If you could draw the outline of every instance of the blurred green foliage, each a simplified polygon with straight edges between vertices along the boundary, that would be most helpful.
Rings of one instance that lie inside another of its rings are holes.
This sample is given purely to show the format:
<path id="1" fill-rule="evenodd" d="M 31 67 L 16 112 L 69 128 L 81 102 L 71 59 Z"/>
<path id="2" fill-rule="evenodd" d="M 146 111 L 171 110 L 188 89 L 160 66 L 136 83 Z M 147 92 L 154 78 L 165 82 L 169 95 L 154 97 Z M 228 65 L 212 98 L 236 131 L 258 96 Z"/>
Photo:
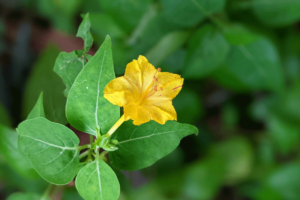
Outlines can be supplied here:
<path id="1" fill-rule="evenodd" d="M 300 35 L 298 23 L 300 19 L 300 0 L 130 0 L 46 0 L 42 1 L 32 0 L 22 0 L 20 6 L 49 20 L 53 28 L 74 35 L 78 25 L 76 21 L 82 13 L 89 12 L 92 36 L 96 44 L 92 49 L 97 49 L 107 35 L 111 35 L 115 70 L 118 75 L 122 75 L 127 63 L 141 55 L 145 55 L 151 63 L 165 71 L 181 74 L 185 81 L 182 91 L 174 100 L 179 122 L 192 123 L 198 126 L 200 131 L 198 136 L 185 138 L 178 149 L 146 170 L 141 171 L 148 181 L 145 185 L 137 188 L 128 188 L 122 192 L 120 200 L 183 200 L 238 199 L 269 200 L 299 200 L 300 191 L 300 162 L 299 155 L 300 133 Z M 26 117 L 36 101 L 40 92 L 44 91 L 45 111 L 47 116 L 54 121 L 67 124 L 64 112 L 66 100 L 63 93 L 65 87 L 62 81 L 52 70 L 59 51 L 56 47 L 49 46 L 39 57 L 32 69 L 27 81 L 22 101 L 22 118 Z M 42 193 L 46 186 L 42 179 L 28 179 L 13 160 L 17 155 L 9 155 L 0 145 L 0 181 L 4 186 L 3 193 L 7 195 L 16 191 Z M 8 115 L 4 107 L 0 105 L 1 138 L 12 142 L 11 148 L 16 148 L 16 132 L 9 128 L 18 117 Z M 81 199 L 74 190 L 67 188 L 62 199 Z M 122 184 L 130 185 L 126 180 Z"/>

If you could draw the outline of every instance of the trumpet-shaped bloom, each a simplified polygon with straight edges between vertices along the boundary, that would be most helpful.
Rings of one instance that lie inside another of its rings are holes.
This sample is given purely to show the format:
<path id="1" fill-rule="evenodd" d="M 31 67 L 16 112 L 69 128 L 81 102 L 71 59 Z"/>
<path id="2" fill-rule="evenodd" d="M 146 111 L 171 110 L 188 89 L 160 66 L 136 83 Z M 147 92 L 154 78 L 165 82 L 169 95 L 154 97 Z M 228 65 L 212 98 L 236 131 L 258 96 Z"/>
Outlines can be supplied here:
<path id="1" fill-rule="evenodd" d="M 160 72 L 160 69 L 156 69 L 144 56 L 139 56 L 138 60 L 134 60 L 126 66 L 125 75 L 111 81 L 105 88 L 104 93 L 104 97 L 113 104 L 124 108 L 124 114 L 125 120 L 132 119 L 135 125 L 139 125 L 147 122 L 153 120 L 161 124 L 165 124 L 167 120 L 177 120 L 177 115 L 172 103 L 172 101 L 181 90 L 183 83 L 183 79 L 179 75 L 166 72 Z"/>

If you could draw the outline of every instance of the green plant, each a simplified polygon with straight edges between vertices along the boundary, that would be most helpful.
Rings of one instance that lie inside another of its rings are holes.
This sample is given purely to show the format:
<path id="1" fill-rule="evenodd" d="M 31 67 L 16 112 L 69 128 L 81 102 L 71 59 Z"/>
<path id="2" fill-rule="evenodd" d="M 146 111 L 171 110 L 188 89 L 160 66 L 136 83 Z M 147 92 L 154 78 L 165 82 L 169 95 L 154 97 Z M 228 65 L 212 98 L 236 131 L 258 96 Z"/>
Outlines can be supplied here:
<path id="1" fill-rule="evenodd" d="M 75 128 L 90 135 L 90 144 L 79 146 L 80 141 L 74 132 L 64 125 L 67 121 L 63 118 L 57 118 L 55 113 L 45 114 L 43 103 L 43 92 L 25 121 L 20 124 L 17 129 L 19 134 L 18 141 L 19 148 L 28 159 L 33 168 L 40 176 L 51 184 L 58 185 L 66 185 L 76 177 L 75 185 L 80 195 L 87 200 L 118 200 L 120 193 L 120 187 L 115 170 L 137 170 L 148 167 L 174 150 L 182 138 L 191 134 L 197 134 L 198 130 L 194 126 L 167 120 L 176 118 L 175 110 L 170 112 L 175 113 L 175 117 L 170 114 L 168 109 L 174 109 L 170 103 L 170 98 L 168 101 L 159 99 L 163 95 L 169 95 L 171 99 L 175 97 L 181 88 L 183 80 L 180 76 L 168 73 L 162 73 L 153 68 L 158 78 L 148 75 L 152 81 L 142 94 L 148 97 L 141 96 L 143 101 L 156 92 L 164 91 L 157 96 L 154 106 L 159 111 L 150 110 L 153 114 L 152 118 L 160 123 L 148 120 L 142 121 L 138 118 L 144 118 L 145 114 L 140 110 L 136 111 L 137 117 L 132 117 L 131 109 L 137 108 L 138 104 L 128 108 L 125 104 L 124 116 L 120 117 L 119 106 L 108 102 L 106 98 L 112 101 L 115 97 L 106 97 L 104 92 L 105 86 L 111 84 L 119 95 L 120 88 L 109 82 L 115 78 L 110 37 L 108 36 L 94 56 L 86 54 L 93 43 L 90 27 L 89 14 L 85 14 L 76 35 L 84 40 L 84 48 L 70 53 L 60 52 L 53 69 L 62 79 L 66 86 L 64 93 L 67 97 L 66 110 L 66 117 L 69 123 Z M 44 195 L 32 194 L 13 194 L 8 200 L 21 199 L 33 199 L 38 198 L 47 199 L 50 189 L 47 189 Z M 144 79 L 147 75 L 147 67 L 141 71 Z M 129 118 L 139 121 L 139 126 L 134 125 Z M 152 93 L 147 92 L 150 86 L 154 88 Z M 48 119 L 59 119 L 55 123 Z M 163 102 L 162 107 L 158 107 L 160 102 Z M 116 97 L 120 101 L 122 95 Z M 147 83 L 145 78 L 142 83 Z"/>

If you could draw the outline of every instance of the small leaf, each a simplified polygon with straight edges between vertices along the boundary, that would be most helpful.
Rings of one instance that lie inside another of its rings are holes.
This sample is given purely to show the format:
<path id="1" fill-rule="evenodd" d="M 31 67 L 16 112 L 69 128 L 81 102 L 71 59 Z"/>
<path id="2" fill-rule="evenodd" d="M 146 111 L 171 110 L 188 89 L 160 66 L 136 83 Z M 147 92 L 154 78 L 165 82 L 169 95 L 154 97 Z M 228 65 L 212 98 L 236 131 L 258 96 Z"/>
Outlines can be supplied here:
<path id="1" fill-rule="evenodd" d="M 68 53 L 66 52 L 61 52 L 57 58 L 55 62 L 54 70 L 63 80 L 63 81 L 66 86 L 66 88 L 64 92 L 66 97 L 68 94 L 76 78 L 85 65 L 84 60 L 84 58 L 78 58 L 75 52 Z"/>
<path id="2" fill-rule="evenodd" d="M 2 125 L 0 125 L 0 151 L 1 153 L 12 168 L 20 175 L 28 179 L 31 179 L 39 177 L 37 173 L 33 169 L 31 164 L 27 157 L 22 153 L 18 147 L 18 133 L 14 130 L 6 127 Z"/>
<path id="3" fill-rule="evenodd" d="M 73 127 L 79 130 L 93 135 L 97 135 L 97 129 L 101 129 L 101 133 L 106 133 L 120 117 L 120 111 L 119 107 L 112 104 L 105 99 L 103 91 L 105 87 L 111 80 L 115 78 L 112 56 L 110 36 L 108 36 L 100 48 L 80 73 L 76 79 L 69 93 L 67 101 L 66 111 L 68 120 Z"/>
<path id="4" fill-rule="evenodd" d="M 225 61 L 230 49 L 229 45 L 222 35 L 222 34 L 217 31 L 214 27 L 210 25 L 206 25 L 200 29 L 194 34 L 189 43 L 187 54 L 185 60 L 185 67 L 183 73 L 183 77 L 188 78 L 194 79 L 198 79 L 203 77 L 209 74 L 221 65 Z"/>
<path id="5" fill-rule="evenodd" d="M 77 149 L 79 143 L 79 139 L 71 130 L 64 126 L 56 123 L 51 122 L 44 118 L 37 118 L 30 120 L 23 121 L 18 127 L 19 137 L 19 145 L 21 149 L 28 157 L 34 168 L 40 175 L 42 177 L 49 182 L 54 184 L 61 185 L 66 184 L 73 180 L 79 169 L 79 153 Z"/>
<path id="6" fill-rule="evenodd" d="M 39 97 L 37 102 L 30 113 L 27 118 L 27 120 L 32 119 L 39 117 L 44 117 L 45 119 L 45 115 L 43 103 L 43 92 L 42 92 Z"/>
<path id="7" fill-rule="evenodd" d="M 5 200 L 50 200 L 50 198 L 42 198 L 42 195 L 33 193 L 29 193 L 25 194 L 26 193 L 15 193 L 11 195 Z"/>
<path id="8" fill-rule="evenodd" d="M 121 127 L 113 134 L 112 139 L 117 139 L 119 144 L 115 145 L 119 148 L 117 151 L 111 152 L 109 154 L 110 161 L 113 166 L 121 170 L 138 170 L 149 166 L 153 164 L 158 160 L 172 152 L 179 144 L 181 139 L 186 136 L 190 135 L 194 133 L 197 134 L 199 129 L 191 125 L 185 124 L 181 124 L 177 122 L 173 121 L 168 121 L 165 125 L 161 125 L 153 121 L 147 123 L 139 126 L 132 125 L 132 121 L 128 121 L 123 123 Z"/>
<path id="9" fill-rule="evenodd" d="M 120 193 L 120 186 L 116 175 L 112 169 L 101 159 L 98 159 L 88 164 L 80 170 L 77 176 L 76 181 L 76 187 L 79 193 L 84 199 L 89 200 L 91 199 L 96 200 L 118 200 Z"/>
<path id="10" fill-rule="evenodd" d="M 195 25 L 203 20 L 208 16 L 215 13 L 219 12 L 224 8 L 226 0 L 208 0 L 210 1 L 204 0 L 175 0 L 177 1 L 171 0 L 161 0 L 161 1 L 163 8 L 163 13 L 166 18 L 169 22 L 173 23 L 179 26 L 186 27 L 191 27 Z"/>
<path id="11" fill-rule="evenodd" d="M 81 57 L 86 54 L 89 50 L 93 43 L 93 39 L 91 33 L 90 34 L 91 23 L 89 17 L 89 13 L 83 15 L 83 20 L 79 27 L 76 37 L 81 37 L 84 41 L 84 46 L 83 51 L 80 52 L 80 54 L 78 54 L 78 57 Z"/>

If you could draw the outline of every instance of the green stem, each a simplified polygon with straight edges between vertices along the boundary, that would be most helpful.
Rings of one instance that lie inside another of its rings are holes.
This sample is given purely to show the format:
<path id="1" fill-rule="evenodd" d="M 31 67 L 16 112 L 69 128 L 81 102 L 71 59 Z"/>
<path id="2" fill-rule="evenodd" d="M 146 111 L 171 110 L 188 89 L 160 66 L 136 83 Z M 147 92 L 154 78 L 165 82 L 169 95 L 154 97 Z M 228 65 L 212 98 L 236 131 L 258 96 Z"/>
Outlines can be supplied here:
<path id="1" fill-rule="evenodd" d="M 88 150 L 84 152 L 79 155 L 79 158 L 80 160 L 85 157 L 89 155 L 90 154 L 90 150 Z"/>
<path id="2" fill-rule="evenodd" d="M 79 146 L 78 145 L 77 150 L 80 151 L 87 148 L 91 148 L 91 144 L 87 144 L 85 145 Z"/>
<path id="3" fill-rule="evenodd" d="M 51 190 L 53 186 L 53 184 L 49 184 L 42 197 L 41 200 L 46 200 L 48 197 Z"/>
<path id="4" fill-rule="evenodd" d="M 92 135 L 90 135 L 90 144 L 93 144 L 94 142 L 94 136 Z"/>

